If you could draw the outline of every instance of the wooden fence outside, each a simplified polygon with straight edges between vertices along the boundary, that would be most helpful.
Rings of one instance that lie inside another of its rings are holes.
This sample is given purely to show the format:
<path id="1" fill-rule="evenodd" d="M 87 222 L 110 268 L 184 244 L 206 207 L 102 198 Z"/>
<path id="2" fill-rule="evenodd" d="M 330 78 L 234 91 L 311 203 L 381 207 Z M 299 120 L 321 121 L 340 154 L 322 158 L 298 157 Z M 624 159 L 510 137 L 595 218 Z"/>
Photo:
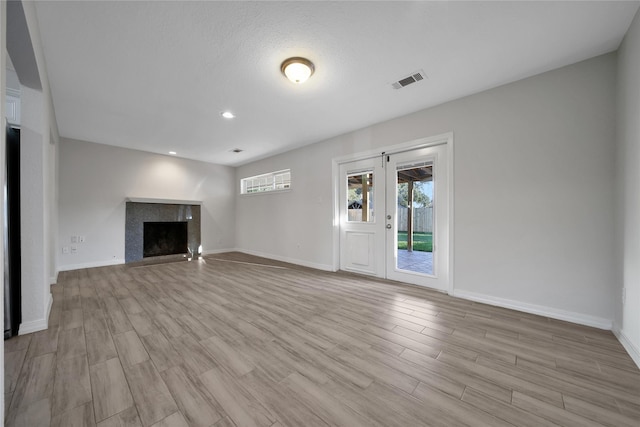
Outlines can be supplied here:
<path id="1" fill-rule="evenodd" d="M 414 232 L 426 232 L 428 233 L 433 232 L 433 207 L 425 207 L 421 208 L 413 208 L 413 220 Z M 407 208 L 402 207 L 398 207 L 398 231 L 407 231 Z M 348 221 L 361 221 L 362 217 L 362 213 L 361 209 L 348 209 Z"/>
<path id="2" fill-rule="evenodd" d="M 429 233 L 433 232 L 433 207 L 425 207 L 421 208 L 413 208 L 413 232 L 424 232 Z M 407 231 L 407 212 L 408 208 L 402 207 L 398 207 L 398 231 Z"/>

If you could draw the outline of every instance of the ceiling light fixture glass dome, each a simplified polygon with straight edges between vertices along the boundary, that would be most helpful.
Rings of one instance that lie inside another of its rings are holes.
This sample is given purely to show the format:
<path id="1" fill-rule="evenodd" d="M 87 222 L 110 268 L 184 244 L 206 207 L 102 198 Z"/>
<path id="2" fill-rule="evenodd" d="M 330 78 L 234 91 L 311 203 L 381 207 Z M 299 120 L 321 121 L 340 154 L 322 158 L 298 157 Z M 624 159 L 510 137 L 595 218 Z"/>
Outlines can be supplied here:
<path id="1" fill-rule="evenodd" d="M 315 71 L 315 66 L 311 61 L 305 58 L 297 57 L 293 57 L 284 61 L 281 66 L 282 73 L 292 82 L 298 84 L 304 83 Z"/>

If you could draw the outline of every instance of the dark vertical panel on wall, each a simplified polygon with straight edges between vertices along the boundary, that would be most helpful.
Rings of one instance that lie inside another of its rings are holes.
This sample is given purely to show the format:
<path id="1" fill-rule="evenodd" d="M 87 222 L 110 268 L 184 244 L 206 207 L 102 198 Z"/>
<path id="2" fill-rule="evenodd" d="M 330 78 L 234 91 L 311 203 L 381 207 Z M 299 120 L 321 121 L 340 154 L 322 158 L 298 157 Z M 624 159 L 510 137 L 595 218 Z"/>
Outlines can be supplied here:
<path id="1" fill-rule="evenodd" d="M 20 130 L 7 128 L 6 147 L 6 190 L 5 211 L 7 219 L 5 250 L 5 320 L 5 338 L 17 335 L 22 318 L 21 311 L 21 244 L 20 215 Z"/>

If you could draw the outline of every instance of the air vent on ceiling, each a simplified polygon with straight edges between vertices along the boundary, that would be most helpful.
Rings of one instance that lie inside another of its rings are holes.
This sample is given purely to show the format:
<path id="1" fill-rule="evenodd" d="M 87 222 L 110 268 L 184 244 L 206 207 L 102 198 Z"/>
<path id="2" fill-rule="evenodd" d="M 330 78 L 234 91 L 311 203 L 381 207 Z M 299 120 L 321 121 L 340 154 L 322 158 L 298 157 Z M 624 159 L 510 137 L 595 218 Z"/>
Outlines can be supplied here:
<path id="1" fill-rule="evenodd" d="M 409 85 L 420 81 L 426 79 L 426 75 L 422 69 L 417 72 L 413 73 L 410 75 L 400 79 L 392 84 L 393 89 L 400 89 Z"/>

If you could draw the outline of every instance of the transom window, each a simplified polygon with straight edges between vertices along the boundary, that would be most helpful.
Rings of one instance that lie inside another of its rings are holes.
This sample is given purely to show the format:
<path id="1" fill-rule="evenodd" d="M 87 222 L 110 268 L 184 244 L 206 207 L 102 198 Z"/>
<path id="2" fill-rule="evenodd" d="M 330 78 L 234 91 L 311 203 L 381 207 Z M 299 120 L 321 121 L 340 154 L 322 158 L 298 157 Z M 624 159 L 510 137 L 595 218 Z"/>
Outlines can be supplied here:
<path id="1" fill-rule="evenodd" d="M 290 189 L 291 183 L 291 173 L 289 169 L 278 171 L 241 179 L 241 194 L 247 194 L 258 193 Z"/>

